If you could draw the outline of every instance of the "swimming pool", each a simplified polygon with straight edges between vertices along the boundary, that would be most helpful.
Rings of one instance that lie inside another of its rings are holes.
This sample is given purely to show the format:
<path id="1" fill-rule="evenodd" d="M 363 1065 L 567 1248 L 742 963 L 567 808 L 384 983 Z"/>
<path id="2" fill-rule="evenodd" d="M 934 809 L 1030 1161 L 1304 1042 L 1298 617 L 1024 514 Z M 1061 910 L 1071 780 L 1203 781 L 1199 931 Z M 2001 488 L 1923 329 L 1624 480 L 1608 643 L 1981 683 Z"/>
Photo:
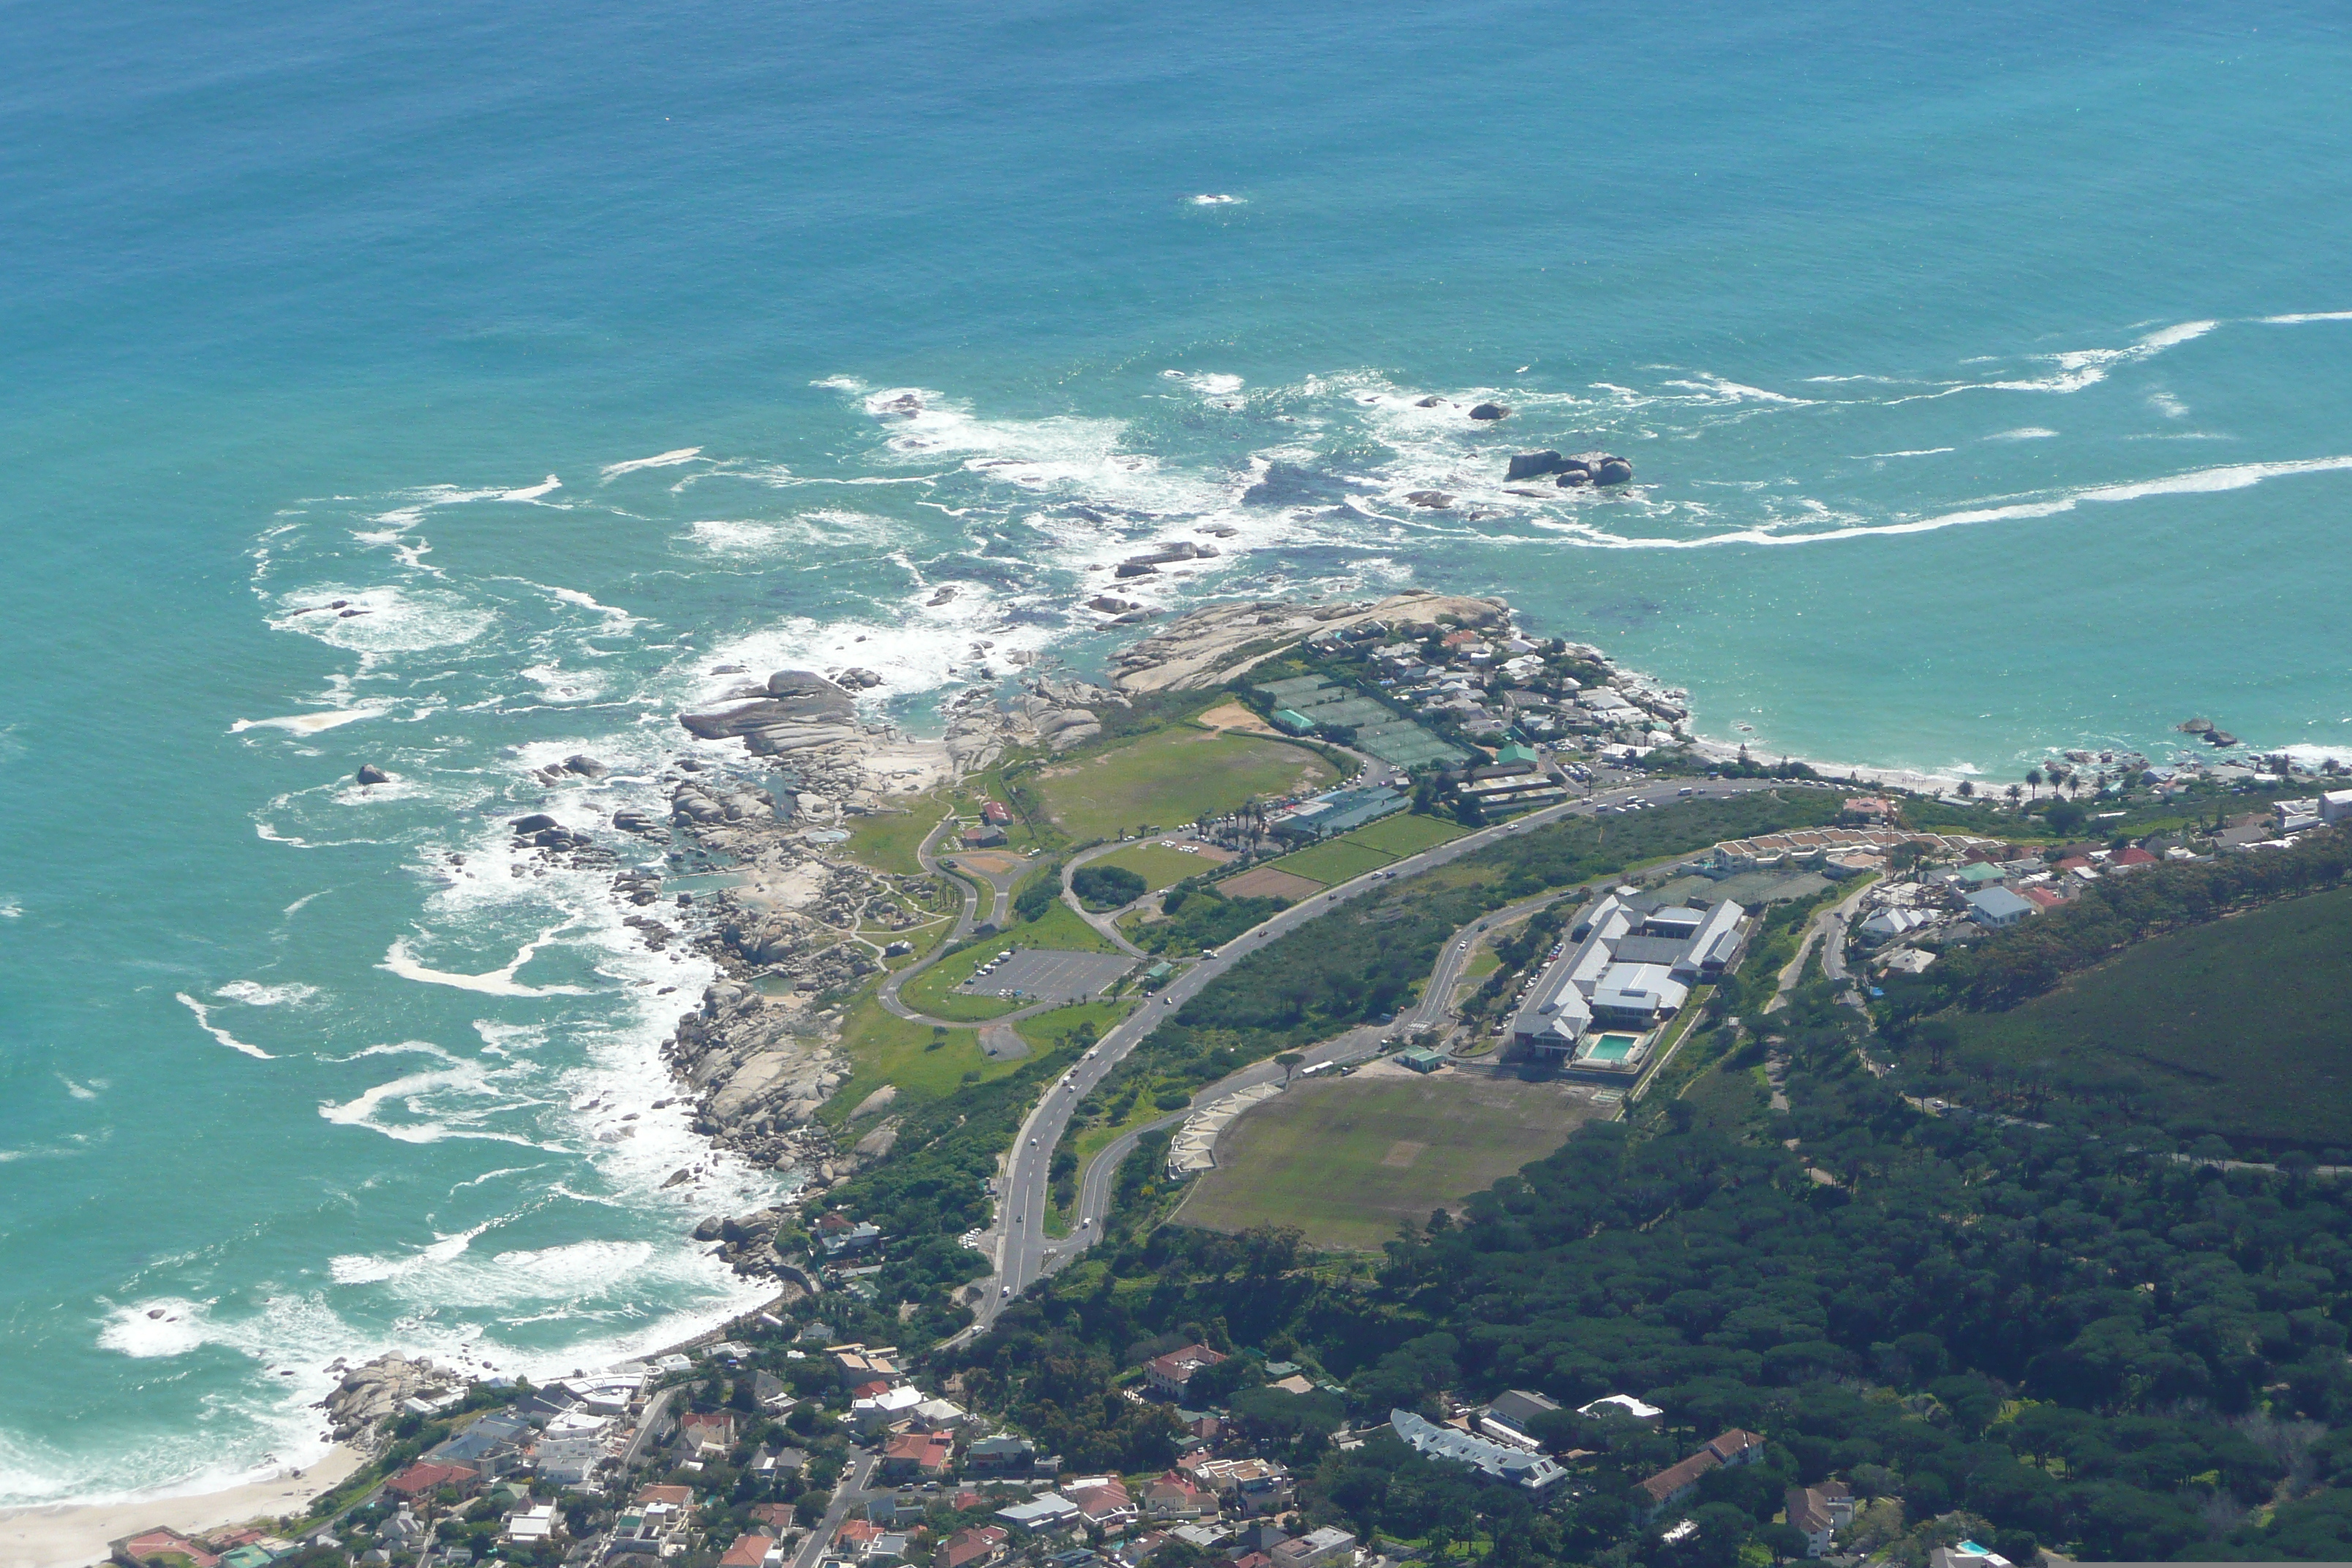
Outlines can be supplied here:
<path id="1" fill-rule="evenodd" d="M 1639 1043 L 1639 1037 L 1612 1034 L 1602 1036 L 1587 1047 L 1583 1054 L 1586 1059 L 1607 1064 L 1622 1063 L 1629 1058 Z"/>

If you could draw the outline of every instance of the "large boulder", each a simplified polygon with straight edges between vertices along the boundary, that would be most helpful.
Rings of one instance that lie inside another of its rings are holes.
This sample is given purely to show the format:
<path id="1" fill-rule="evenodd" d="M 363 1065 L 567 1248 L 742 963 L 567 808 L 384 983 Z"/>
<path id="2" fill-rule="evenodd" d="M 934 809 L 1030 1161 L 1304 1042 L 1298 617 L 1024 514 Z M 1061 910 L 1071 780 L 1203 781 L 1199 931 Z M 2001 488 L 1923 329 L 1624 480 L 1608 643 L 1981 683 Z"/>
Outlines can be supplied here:
<path id="1" fill-rule="evenodd" d="M 509 826 L 517 836 L 529 836 L 559 826 L 557 819 L 545 814 L 531 814 L 510 820 Z"/>
<path id="2" fill-rule="evenodd" d="M 1507 481 L 1517 480 L 1562 471 L 1569 462 L 1558 450 L 1545 450 L 1516 454 L 1510 458 L 1506 478 Z"/>
<path id="3" fill-rule="evenodd" d="M 1453 507 L 1455 498 L 1452 495 L 1439 490 L 1421 489 L 1407 493 L 1405 499 L 1412 505 L 1436 510 L 1444 510 Z"/>
<path id="4" fill-rule="evenodd" d="M 1488 402 L 1477 405 L 1470 410 L 1469 417 L 1475 420 L 1486 421 L 1501 420 L 1508 416 L 1511 410 L 1498 404 Z"/>
<path id="5" fill-rule="evenodd" d="M 374 763 L 365 763 L 358 769 L 355 775 L 356 781 L 363 786 L 389 783 L 389 774 Z"/>
<path id="6" fill-rule="evenodd" d="M 1626 459 L 1612 455 L 1602 456 L 1593 470 L 1595 482 L 1601 485 L 1617 485 L 1630 482 L 1633 478 L 1633 467 Z"/>

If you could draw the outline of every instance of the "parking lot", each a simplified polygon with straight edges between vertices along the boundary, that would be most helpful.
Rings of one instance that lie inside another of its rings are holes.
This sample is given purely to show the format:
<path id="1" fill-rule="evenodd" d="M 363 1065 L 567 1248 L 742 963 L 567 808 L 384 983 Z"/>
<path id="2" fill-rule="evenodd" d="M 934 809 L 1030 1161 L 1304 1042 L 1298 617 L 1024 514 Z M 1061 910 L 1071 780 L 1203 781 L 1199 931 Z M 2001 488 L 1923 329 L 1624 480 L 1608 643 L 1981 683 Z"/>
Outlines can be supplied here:
<path id="1" fill-rule="evenodd" d="M 1104 990 L 1131 967 L 1133 961 L 1119 954 L 1050 950 L 1023 950 L 985 974 L 976 973 L 956 989 L 967 995 L 1076 1001 L 1090 997 Z"/>

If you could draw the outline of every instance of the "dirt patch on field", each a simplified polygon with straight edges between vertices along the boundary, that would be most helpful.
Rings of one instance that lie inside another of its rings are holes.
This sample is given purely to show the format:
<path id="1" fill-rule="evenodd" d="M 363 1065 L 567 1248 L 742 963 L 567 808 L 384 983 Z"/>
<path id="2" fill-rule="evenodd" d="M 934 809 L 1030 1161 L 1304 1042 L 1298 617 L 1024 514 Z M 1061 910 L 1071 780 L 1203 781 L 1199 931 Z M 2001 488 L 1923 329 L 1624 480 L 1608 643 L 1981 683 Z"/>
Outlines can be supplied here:
<path id="1" fill-rule="evenodd" d="M 990 875 L 1002 875 L 1024 868 L 1029 862 L 1021 856 L 1000 853 L 977 852 L 959 855 L 950 863 L 957 867 Z"/>
<path id="2" fill-rule="evenodd" d="M 1401 1140 L 1393 1143 L 1380 1163 L 1383 1167 L 1392 1169 L 1409 1169 L 1428 1146 L 1423 1142 Z"/>
<path id="3" fill-rule="evenodd" d="M 1197 722 L 1209 729 L 1273 736 L 1278 732 L 1253 711 L 1239 702 L 1227 702 L 1208 710 L 1198 716 Z"/>
<path id="4" fill-rule="evenodd" d="M 1216 890 L 1228 897 L 1270 897 L 1294 901 L 1322 892 L 1325 884 L 1270 868 L 1258 868 L 1219 884 Z"/>

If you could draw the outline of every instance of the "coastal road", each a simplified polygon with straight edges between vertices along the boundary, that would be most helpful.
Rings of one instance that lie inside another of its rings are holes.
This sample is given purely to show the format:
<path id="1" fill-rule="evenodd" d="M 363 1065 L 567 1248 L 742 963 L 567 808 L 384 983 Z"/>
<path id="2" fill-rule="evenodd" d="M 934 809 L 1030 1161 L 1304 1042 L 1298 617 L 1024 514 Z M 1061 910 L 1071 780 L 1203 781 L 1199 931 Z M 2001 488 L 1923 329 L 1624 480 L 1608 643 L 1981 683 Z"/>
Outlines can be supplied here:
<path id="1" fill-rule="evenodd" d="M 791 1568 L 814 1568 L 852 1510 L 866 1501 L 868 1482 L 878 1462 L 878 1453 L 860 1450 L 852 1452 L 849 1463 L 836 1481 L 830 1504 L 821 1522 L 813 1529 L 794 1551 Z"/>
<path id="2" fill-rule="evenodd" d="M 1140 959 L 1150 956 L 1126 937 L 1116 925 L 1117 918 L 1133 907 L 1133 903 L 1098 915 L 1087 910 L 1072 886 L 1074 874 L 1094 860 L 1150 840 L 1120 840 L 1090 848 L 1071 857 L 1063 867 L 1061 883 L 1061 900 L 1096 932 L 1113 943 L 1121 952 Z"/>
<path id="3" fill-rule="evenodd" d="M 1663 805 L 1675 800 L 1683 784 L 1672 778 L 1640 782 L 1533 812 L 1506 824 L 1483 828 L 1304 900 L 1205 955 L 1110 1031 L 1043 1097 L 1017 1132 L 1000 1201 L 994 1272 L 982 1282 L 975 1329 L 984 1329 L 1004 1304 L 1091 1241 L 1093 1226 L 1082 1226 L 1066 1237 L 1052 1237 L 1045 1228 L 1051 1161 L 1076 1104 L 1163 1019 L 1225 973 L 1235 962 L 1366 892 L 1471 854 L 1542 824 L 1640 799 Z M 1714 799 L 1786 784 L 1777 780 L 1724 780 L 1696 786 L 1693 794 Z"/>

